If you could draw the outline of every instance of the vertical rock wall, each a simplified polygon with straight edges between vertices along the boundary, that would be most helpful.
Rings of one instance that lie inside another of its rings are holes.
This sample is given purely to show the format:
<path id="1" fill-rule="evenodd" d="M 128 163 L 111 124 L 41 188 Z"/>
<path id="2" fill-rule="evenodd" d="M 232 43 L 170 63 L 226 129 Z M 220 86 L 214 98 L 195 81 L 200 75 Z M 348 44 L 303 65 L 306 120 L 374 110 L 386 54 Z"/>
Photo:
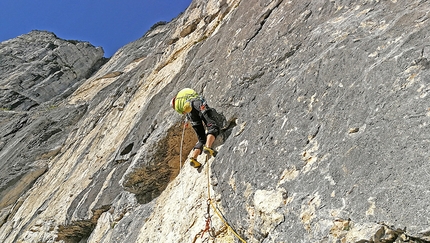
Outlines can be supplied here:
<path id="1" fill-rule="evenodd" d="M 33 31 L 28 34 L 0 43 L 0 123 L 2 128 L 0 134 L 0 225 L 9 220 L 18 209 L 23 202 L 24 198 L 20 197 L 28 191 L 36 180 L 49 170 L 49 161 L 60 153 L 64 142 L 76 123 L 86 111 L 86 104 L 72 105 L 60 104 L 63 99 L 69 95 L 87 78 L 105 62 L 102 49 L 95 47 L 88 43 L 64 40 L 57 38 L 53 33 L 41 31 Z"/>

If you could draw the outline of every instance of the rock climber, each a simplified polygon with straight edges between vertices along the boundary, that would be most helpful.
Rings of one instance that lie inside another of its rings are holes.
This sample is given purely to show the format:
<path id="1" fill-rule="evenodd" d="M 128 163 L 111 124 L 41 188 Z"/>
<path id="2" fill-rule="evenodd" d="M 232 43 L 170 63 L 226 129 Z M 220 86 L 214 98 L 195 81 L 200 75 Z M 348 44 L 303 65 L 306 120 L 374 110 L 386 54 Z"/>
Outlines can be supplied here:
<path id="1" fill-rule="evenodd" d="M 171 101 L 171 107 L 179 113 L 186 115 L 196 133 L 198 140 L 192 151 L 191 156 L 189 159 L 190 165 L 196 168 L 200 168 L 201 164 L 197 160 L 197 156 L 203 152 L 211 156 L 215 157 L 217 153 L 212 147 L 212 145 L 219 133 L 219 129 L 213 117 L 213 109 L 209 107 L 204 99 L 195 91 L 189 88 L 183 88 Z"/>

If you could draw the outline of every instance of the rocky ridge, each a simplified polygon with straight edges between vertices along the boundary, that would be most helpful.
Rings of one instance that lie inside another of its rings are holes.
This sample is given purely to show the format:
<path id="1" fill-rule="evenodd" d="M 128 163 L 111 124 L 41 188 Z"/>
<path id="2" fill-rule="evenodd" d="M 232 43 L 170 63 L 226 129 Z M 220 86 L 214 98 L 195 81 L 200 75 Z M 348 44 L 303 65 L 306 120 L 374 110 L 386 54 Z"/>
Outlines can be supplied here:
<path id="1" fill-rule="evenodd" d="M 238 236 L 248 242 L 430 242 L 428 177 L 429 153 L 429 41 L 430 26 L 428 21 L 429 3 L 417 0 L 404 3 L 393 1 L 242 1 L 238 0 L 212 1 L 195 0 L 184 13 L 165 25 L 158 25 L 138 40 L 123 47 L 105 63 L 101 50 L 86 43 L 61 40 L 46 32 L 34 32 L 0 44 L 2 108 L 0 112 L 3 129 L 0 140 L 1 177 L 0 240 L 7 242 L 240 242 Z M 202 93 L 211 105 L 219 112 L 225 132 L 218 140 L 218 156 L 207 161 L 201 172 L 191 168 L 186 161 L 187 153 L 196 141 L 191 128 L 183 129 L 182 118 L 168 107 L 170 99 L 182 87 L 191 87 Z M 237 235 L 211 209 L 212 223 L 209 232 L 205 232 L 208 195 Z"/>

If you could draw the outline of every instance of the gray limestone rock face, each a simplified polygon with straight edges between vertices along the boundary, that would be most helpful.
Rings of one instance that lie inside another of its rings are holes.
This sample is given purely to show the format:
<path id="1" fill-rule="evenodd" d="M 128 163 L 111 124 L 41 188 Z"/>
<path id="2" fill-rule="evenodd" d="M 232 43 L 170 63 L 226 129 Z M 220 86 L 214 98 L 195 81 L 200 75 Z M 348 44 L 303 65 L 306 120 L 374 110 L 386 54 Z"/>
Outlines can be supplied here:
<path id="1" fill-rule="evenodd" d="M 217 191 L 222 195 L 227 217 L 250 242 L 318 242 L 328 237 L 344 238 L 348 242 L 354 242 L 345 235 L 370 222 L 383 222 L 388 225 L 405 229 L 408 234 L 419 237 L 428 228 L 429 190 L 425 189 L 429 182 L 429 92 L 429 23 L 427 19 L 428 3 L 421 1 L 411 2 L 406 6 L 388 2 L 376 2 L 364 4 L 332 1 L 306 3 L 278 1 L 279 5 L 264 6 L 253 1 L 242 2 L 236 13 L 239 17 L 223 26 L 224 31 L 203 44 L 195 59 L 213 59 L 212 63 L 220 63 L 212 69 L 216 77 L 204 76 L 202 80 L 214 80 L 206 85 L 223 111 L 236 116 L 247 125 L 241 134 L 226 141 L 213 166 L 218 182 Z M 339 233 L 328 236 L 335 220 L 350 220 L 351 227 Z M 263 204 L 276 204 L 269 211 Z M 216 51 L 207 51 L 212 45 L 217 45 Z M 274 196 L 262 200 L 260 194 Z M 210 66 L 199 65 L 199 71 Z M 229 38 L 234 30 L 237 36 Z M 286 196 L 277 198 L 278 194 Z"/>
<path id="2" fill-rule="evenodd" d="M 2 128 L 0 134 L 0 211 L 8 206 L 13 205 L 20 195 L 30 189 L 32 184 L 47 170 L 50 158 L 55 157 L 60 151 L 72 127 L 86 111 L 86 104 L 74 105 L 59 104 L 77 88 L 80 82 L 87 78 L 105 62 L 102 49 L 83 42 L 62 40 L 56 37 L 53 33 L 41 31 L 33 31 L 28 34 L 0 43 L 0 123 Z"/>
<path id="3" fill-rule="evenodd" d="M 28 110 L 44 102 L 52 100 L 56 97 L 65 94 L 58 99 L 63 99 L 75 89 L 77 83 L 88 77 L 103 64 L 103 49 L 94 47 L 87 42 L 60 39 L 52 33 L 44 31 L 32 31 L 32 32 L 4 42 L 0 43 L 0 102 L 2 109 L 13 110 Z"/>

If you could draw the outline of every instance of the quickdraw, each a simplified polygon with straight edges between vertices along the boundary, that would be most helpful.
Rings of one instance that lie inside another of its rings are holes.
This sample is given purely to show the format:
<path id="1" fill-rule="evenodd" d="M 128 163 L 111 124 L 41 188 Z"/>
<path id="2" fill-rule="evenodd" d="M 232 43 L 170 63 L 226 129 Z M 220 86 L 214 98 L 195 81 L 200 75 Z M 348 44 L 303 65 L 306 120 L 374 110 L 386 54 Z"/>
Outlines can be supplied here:
<path id="1" fill-rule="evenodd" d="M 212 236 L 210 231 L 211 227 L 209 226 L 211 226 L 211 222 L 210 207 L 210 200 L 208 200 L 207 203 L 207 212 L 205 216 L 206 220 L 205 228 L 202 232 L 201 237 L 202 239 L 204 234 L 206 232 L 208 232 L 210 236 Z"/>

